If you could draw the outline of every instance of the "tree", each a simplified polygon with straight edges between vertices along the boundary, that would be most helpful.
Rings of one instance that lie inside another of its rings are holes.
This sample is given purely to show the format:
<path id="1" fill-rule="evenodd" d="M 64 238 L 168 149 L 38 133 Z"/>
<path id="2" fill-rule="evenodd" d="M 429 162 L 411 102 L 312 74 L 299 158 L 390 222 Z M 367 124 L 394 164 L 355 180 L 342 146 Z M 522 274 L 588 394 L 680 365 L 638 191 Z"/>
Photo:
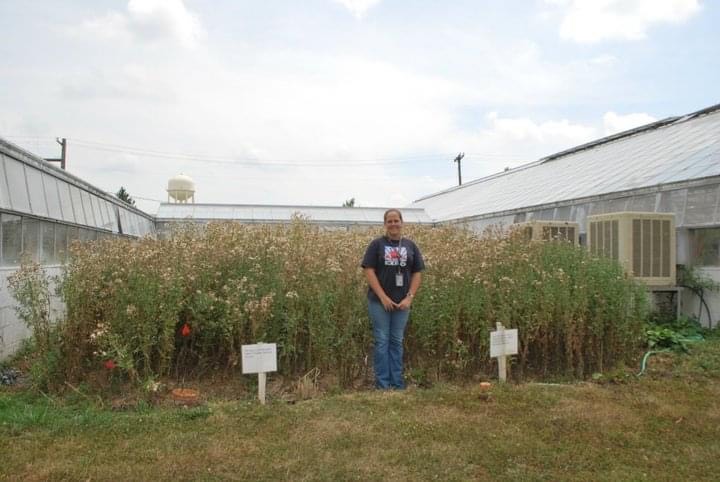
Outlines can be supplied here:
<path id="1" fill-rule="evenodd" d="M 343 203 L 342 207 L 355 207 L 355 199 L 354 197 L 347 200 Z"/>
<path id="2" fill-rule="evenodd" d="M 125 202 L 130 205 L 135 206 L 135 201 L 128 193 L 122 185 L 119 190 L 116 194 L 117 197 L 121 200 Z"/>

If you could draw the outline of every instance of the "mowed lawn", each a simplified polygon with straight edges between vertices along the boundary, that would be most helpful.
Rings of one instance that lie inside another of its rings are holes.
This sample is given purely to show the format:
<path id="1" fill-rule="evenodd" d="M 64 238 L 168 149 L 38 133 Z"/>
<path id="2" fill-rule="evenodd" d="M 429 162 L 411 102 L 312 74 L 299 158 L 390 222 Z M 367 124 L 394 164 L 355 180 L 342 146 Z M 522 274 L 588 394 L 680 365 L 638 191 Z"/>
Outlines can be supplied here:
<path id="1" fill-rule="evenodd" d="M 119 411 L 0 389 L 0 480 L 417 480 L 720 480 L 720 340 L 714 339 L 693 346 L 691 355 L 661 355 L 650 359 L 648 372 L 640 379 L 619 373 L 594 382 L 567 385 L 511 384 L 484 392 L 475 384 L 461 387 L 446 385 L 388 393 L 369 391 L 325 396 L 292 404 L 275 399 L 263 407 L 251 400 L 213 401 L 196 408 L 148 408 Z"/>

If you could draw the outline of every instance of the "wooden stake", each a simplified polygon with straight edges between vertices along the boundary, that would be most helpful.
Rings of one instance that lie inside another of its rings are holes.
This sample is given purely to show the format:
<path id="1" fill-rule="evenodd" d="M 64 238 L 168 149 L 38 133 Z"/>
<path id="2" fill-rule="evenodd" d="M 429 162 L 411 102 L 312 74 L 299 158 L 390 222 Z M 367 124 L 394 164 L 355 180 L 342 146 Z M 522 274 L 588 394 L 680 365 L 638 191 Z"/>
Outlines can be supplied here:
<path id="1" fill-rule="evenodd" d="M 266 372 L 258 372 L 258 397 L 261 404 L 266 405 Z"/>
<path id="2" fill-rule="evenodd" d="M 501 383 L 505 383 L 507 377 L 506 356 L 502 355 L 498 357 L 498 362 L 499 380 Z M 501 322 L 497 322 L 496 325 L 497 330 L 502 340 L 504 337 L 504 327 Z"/>

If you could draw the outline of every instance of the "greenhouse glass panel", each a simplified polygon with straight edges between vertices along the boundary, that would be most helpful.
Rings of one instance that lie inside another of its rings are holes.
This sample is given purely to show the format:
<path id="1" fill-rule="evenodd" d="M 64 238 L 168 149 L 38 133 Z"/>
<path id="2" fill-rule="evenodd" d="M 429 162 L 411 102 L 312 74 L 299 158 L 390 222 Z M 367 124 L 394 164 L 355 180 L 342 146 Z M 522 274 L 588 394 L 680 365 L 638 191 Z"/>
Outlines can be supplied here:
<path id="1" fill-rule="evenodd" d="M 97 196 L 91 195 L 91 200 L 93 208 L 93 212 L 95 216 L 96 224 L 97 227 L 104 227 L 106 222 L 103 215 L 104 211 L 101 205 L 104 201 Z"/>
<path id="2" fill-rule="evenodd" d="M 693 229 L 689 230 L 690 236 L 691 260 L 691 264 L 701 266 L 720 266 L 720 228 L 703 228 L 701 229 Z"/>
<path id="3" fill-rule="evenodd" d="M 553 207 L 549 209 L 544 209 L 539 212 L 539 214 L 534 218 L 538 220 L 544 220 L 551 221 L 554 219 L 554 215 L 555 211 Z"/>
<path id="4" fill-rule="evenodd" d="M 133 232 L 136 236 L 140 236 L 141 234 L 141 218 L 136 214 L 132 213 L 131 216 L 132 220 Z"/>
<path id="5" fill-rule="evenodd" d="M 5 161 L 5 166 L 12 210 L 30 212 L 30 206 L 25 177 L 24 166 L 19 162 L 6 156 Z"/>
<path id="6" fill-rule="evenodd" d="M 94 215 L 91 201 L 91 197 L 89 193 L 84 190 L 80 190 L 82 202 L 86 218 L 86 224 L 93 227 L 97 226 Z"/>
<path id="7" fill-rule="evenodd" d="M 47 217 L 48 213 L 48 209 L 43 185 L 41 172 L 31 167 L 26 167 L 26 173 L 32 211 L 35 215 Z"/>
<path id="8" fill-rule="evenodd" d="M 718 193 L 719 187 L 716 185 L 712 186 L 697 187 L 688 189 L 686 208 L 685 211 L 684 224 L 688 225 L 699 224 L 707 224 L 713 222 L 716 208 L 718 201 Z"/>
<path id="9" fill-rule="evenodd" d="M 108 223 L 106 227 L 108 229 L 115 233 L 119 233 L 118 221 L 118 217 L 115 205 L 105 200 L 105 205 L 108 218 Z"/>
<path id="10" fill-rule="evenodd" d="M 119 217 L 121 232 L 124 234 L 131 234 L 131 228 L 129 224 L 129 213 L 123 207 L 118 207 Z"/>
<path id="11" fill-rule="evenodd" d="M 684 225 L 684 212 L 686 199 L 687 189 L 680 189 L 682 190 L 677 190 L 662 192 L 659 205 L 658 212 L 675 213 L 675 221 L 677 226 Z"/>
<path id="12" fill-rule="evenodd" d="M 67 226 L 63 224 L 57 224 L 55 227 L 55 246 L 56 258 L 58 263 L 65 263 L 67 256 L 68 241 L 67 240 L 68 233 L 67 232 Z"/>
<path id="13" fill-rule="evenodd" d="M 77 224 L 81 224 L 86 225 L 87 221 L 83 207 L 80 190 L 76 187 L 72 185 L 69 185 L 70 192 L 74 209 Z"/>
<path id="14" fill-rule="evenodd" d="M 656 198 L 656 194 L 652 194 L 650 195 L 633 197 L 628 204 L 628 210 L 638 212 L 655 212 Z"/>
<path id="15" fill-rule="evenodd" d="M 30 256 L 36 263 L 39 259 L 39 254 L 41 243 L 41 221 L 33 218 L 23 218 L 22 226 L 23 236 L 23 243 L 22 252 L 23 256 Z"/>
<path id="16" fill-rule="evenodd" d="M 0 216 L 0 222 L 2 226 L 2 245 L 1 262 L 2 266 L 16 266 L 20 263 L 22 248 L 22 217 L 3 213 Z"/>
<path id="17" fill-rule="evenodd" d="M 71 197 L 70 192 L 70 186 L 62 181 L 58 180 L 58 189 L 63 216 L 63 220 L 74 223 L 76 222 L 75 214 L 74 211 L 75 211 Z"/>
<path id="18" fill-rule="evenodd" d="M 61 203 L 58 190 L 58 182 L 56 178 L 43 172 L 42 176 L 48 207 L 48 216 L 54 219 L 59 220 L 64 219 L 62 214 Z"/>
<path id="19" fill-rule="evenodd" d="M 5 156 L 0 155 L 0 207 L 4 208 L 11 209 L 10 201 L 7 182 L 7 177 L 5 173 L 4 162 Z"/>
<path id="20" fill-rule="evenodd" d="M 42 239 L 40 255 L 40 264 L 57 264 L 58 262 L 55 251 L 55 223 L 47 222 L 41 222 L 41 239 Z"/>
<path id="21" fill-rule="evenodd" d="M 572 206 L 564 206 L 562 207 L 557 207 L 555 213 L 554 220 L 567 221 L 571 220 Z"/>
<path id="22" fill-rule="evenodd" d="M 83 242 L 92 241 L 96 239 L 96 232 L 93 230 L 81 228 L 79 230 L 79 240 Z"/>
<path id="23" fill-rule="evenodd" d="M 67 226 L 67 240 L 68 254 L 74 243 L 78 242 L 80 238 L 79 237 L 79 228 L 72 226 Z"/>

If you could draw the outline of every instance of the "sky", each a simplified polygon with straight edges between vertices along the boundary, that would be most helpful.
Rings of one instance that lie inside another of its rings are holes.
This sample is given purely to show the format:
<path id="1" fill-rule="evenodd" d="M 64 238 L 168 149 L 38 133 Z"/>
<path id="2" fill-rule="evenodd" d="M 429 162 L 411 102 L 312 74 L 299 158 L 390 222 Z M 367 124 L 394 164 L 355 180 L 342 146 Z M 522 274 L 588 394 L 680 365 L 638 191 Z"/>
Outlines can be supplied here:
<path id="1" fill-rule="evenodd" d="M 404 206 L 424 196 L 458 184 L 456 156 L 462 152 L 462 182 L 510 169 L 586 142 L 670 116 L 685 114 L 720 103 L 720 1 L 710 0 L 241 0 L 0 0 L 0 136 L 42 157 L 60 157 L 56 137 L 68 138 L 68 171 L 112 194 L 123 185 L 142 209 L 152 214 L 166 197 L 167 180 L 182 172 L 196 183 L 196 203 L 338 205 L 354 197 L 357 206 Z"/>

